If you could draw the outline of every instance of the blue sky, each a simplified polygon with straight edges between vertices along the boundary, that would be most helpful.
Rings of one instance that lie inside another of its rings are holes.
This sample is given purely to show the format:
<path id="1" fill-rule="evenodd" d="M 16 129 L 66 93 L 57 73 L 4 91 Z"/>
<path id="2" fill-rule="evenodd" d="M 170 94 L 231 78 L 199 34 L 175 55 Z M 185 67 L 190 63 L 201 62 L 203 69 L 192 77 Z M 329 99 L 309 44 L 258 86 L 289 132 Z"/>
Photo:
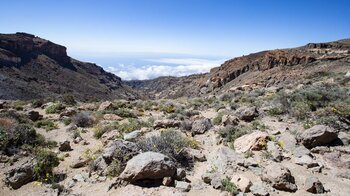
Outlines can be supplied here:
<path id="1" fill-rule="evenodd" d="M 350 1 L 344 0 L 286 0 L 282 1 L 274 0 L 198 0 L 60 0 L 55 1 L 33 0 L 1 0 L 0 25 L 0 33 L 28 32 L 68 47 L 68 54 L 79 59 L 92 61 L 100 64 L 105 68 L 118 74 L 123 68 L 125 72 L 142 67 L 159 66 L 167 66 L 171 67 L 192 65 L 194 58 L 199 63 L 205 61 L 206 70 L 229 58 L 268 49 L 295 47 L 311 42 L 322 42 L 336 40 L 349 37 L 350 29 Z M 171 73 L 173 75 L 185 75 L 193 72 L 189 71 L 181 74 Z M 135 75 L 124 79 L 136 79 L 138 74 Z M 152 78 L 159 75 L 152 75 L 143 78 Z M 188 63 L 184 63 L 184 59 L 189 59 Z M 161 75 L 168 74 L 165 70 Z"/>

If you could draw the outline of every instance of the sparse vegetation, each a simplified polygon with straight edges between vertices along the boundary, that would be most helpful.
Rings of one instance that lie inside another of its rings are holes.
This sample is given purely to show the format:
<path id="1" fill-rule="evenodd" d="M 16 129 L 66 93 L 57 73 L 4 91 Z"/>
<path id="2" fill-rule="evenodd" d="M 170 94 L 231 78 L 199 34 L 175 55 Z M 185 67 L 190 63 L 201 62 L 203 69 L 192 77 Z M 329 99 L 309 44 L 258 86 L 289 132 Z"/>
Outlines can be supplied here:
<path id="1" fill-rule="evenodd" d="M 50 131 L 54 129 L 57 129 L 58 127 L 58 126 L 53 120 L 49 119 L 42 119 L 44 120 L 40 120 L 36 122 L 35 123 L 35 127 L 40 128 L 42 128 L 46 130 L 46 131 Z"/>
<path id="2" fill-rule="evenodd" d="M 185 136 L 180 132 L 171 129 L 167 130 L 161 132 L 160 135 L 153 136 L 141 139 L 138 144 L 143 151 L 151 151 L 163 153 L 179 163 L 181 166 L 191 167 L 192 161 L 194 160 L 190 160 L 188 156 L 184 150 L 186 148 L 198 148 L 198 142 Z"/>
<path id="3" fill-rule="evenodd" d="M 239 128 L 231 126 L 227 126 L 227 127 L 220 129 L 218 133 L 224 140 L 224 142 L 230 145 L 232 145 L 235 140 L 240 137 L 248 133 L 247 132 L 247 131 L 241 128 Z"/>
<path id="4" fill-rule="evenodd" d="M 34 168 L 34 172 L 36 177 L 41 181 L 45 181 L 49 180 L 48 176 L 52 176 L 52 172 L 53 168 L 59 165 L 59 159 L 55 153 L 47 149 L 43 148 L 38 148 L 36 152 L 36 162 L 37 162 Z"/>
<path id="5" fill-rule="evenodd" d="M 239 192 L 237 186 L 233 183 L 231 182 L 231 178 L 230 178 L 226 176 L 225 178 L 221 180 L 222 187 L 221 185 L 221 190 L 229 192 L 232 195 L 237 195 Z"/>
<path id="6" fill-rule="evenodd" d="M 77 114 L 73 117 L 73 123 L 79 127 L 89 127 L 93 125 L 94 119 L 91 117 L 89 113 L 85 112 L 81 112 Z"/>
<path id="7" fill-rule="evenodd" d="M 216 125 L 217 125 L 221 124 L 222 120 L 222 118 L 224 114 L 223 112 L 219 112 L 219 114 L 218 112 L 216 116 L 213 120 L 213 124 Z"/>
<path id="8" fill-rule="evenodd" d="M 64 106 L 60 103 L 55 103 L 51 105 L 46 108 L 45 111 L 47 114 L 52 114 L 61 112 L 64 108 Z"/>

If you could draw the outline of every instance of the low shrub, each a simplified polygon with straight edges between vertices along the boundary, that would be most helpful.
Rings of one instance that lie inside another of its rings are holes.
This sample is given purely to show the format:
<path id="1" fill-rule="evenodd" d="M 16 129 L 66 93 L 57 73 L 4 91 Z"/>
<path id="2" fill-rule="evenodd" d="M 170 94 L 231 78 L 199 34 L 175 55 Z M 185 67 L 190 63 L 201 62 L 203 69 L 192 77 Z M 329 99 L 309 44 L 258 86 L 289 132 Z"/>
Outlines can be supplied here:
<path id="1" fill-rule="evenodd" d="M 135 118 L 137 117 L 135 113 L 134 113 L 128 109 L 123 108 L 119 108 L 119 109 L 112 111 L 112 113 L 124 118 Z"/>
<path id="2" fill-rule="evenodd" d="M 231 178 L 230 178 L 226 176 L 226 178 L 222 179 L 221 182 L 222 185 L 221 188 L 222 191 L 226 191 L 233 195 L 237 195 L 239 192 L 237 186 L 233 183 L 231 182 Z"/>
<path id="3" fill-rule="evenodd" d="M 64 94 L 61 99 L 64 104 L 73 106 L 74 105 L 77 103 L 73 95 L 71 94 Z"/>
<path id="4" fill-rule="evenodd" d="M 215 125 L 220 125 L 222 121 L 222 118 L 224 114 L 223 112 L 219 112 L 219 114 L 218 112 L 215 118 L 214 116 L 213 123 Z"/>
<path id="5" fill-rule="evenodd" d="M 11 107 L 15 109 L 16 110 L 23 110 L 23 108 L 26 104 L 26 102 L 24 101 L 18 100 L 16 101 L 15 101 L 11 103 Z"/>
<path id="6" fill-rule="evenodd" d="M 37 178 L 42 181 L 42 180 L 47 181 L 48 175 L 49 177 L 52 173 L 53 168 L 59 165 L 59 159 L 56 153 L 44 148 L 38 148 L 36 154 L 36 164 L 34 167 L 34 173 Z"/>
<path id="7" fill-rule="evenodd" d="M 44 103 L 44 101 L 40 99 L 35 99 L 37 100 L 33 100 L 31 104 L 33 108 L 37 108 L 41 107 Z"/>
<path id="8" fill-rule="evenodd" d="M 232 145 L 235 140 L 240 137 L 248 133 L 247 130 L 240 128 L 231 126 L 227 126 L 227 127 L 221 129 L 218 133 L 224 140 L 224 142 L 230 144 L 228 145 Z"/>
<path id="9" fill-rule="evenodd" d="M 298 120 L 302 120 L 306 118 L 307 116 L 308 118 L 308 112 L 312 111 L 311 110 L 310 106 L 307 103 L 303 102 L 293 102 L 291 108 L 292 106 L 291 111 L 292 115 L 296 117 Z"/>
<path id="10" fill-rule="evenodd" d="M 79 127 L 88 127 L 92 126 L 94 121 L 93 119 L 88 112 L 81 112 L 77 114 L 73 117 L 73 120 L 72 118 L 73 123 Z"/>
<path id="11" fill-rule="evenodd" d="M 181 165 L 187 167 L 191 167 L 191 160 L 186 153 L 185 148 L 198 148 L 198 142 L 183 135 L 181 132 L 173 130 L 164 130 L 159 135 L 155 135 L 150 137 L 143 138 L 138 142 L 138 146 L 144 151 L 148 151 L 159 152 L 166 155 Z"/>
<path id="12" fill-rule="evenodd" d="M 285 114 L 287 111 L 282 107 L 273 107 L 268 110 L 268 114 L 272 116 L 277 116 Z"/>
<path id="13" fill-rule="evenodd" d="M 176 109 L 176 107 L 172 104 L 167 104 L 165 105 L 161 105 L 160 107 L 160 111 L 167 113 L 174 113 Z"/>
<path id="14" fill-rule="evenodd" d="M 58 128 L 57 124 L 52 120 L 50 119 L 44 119 L 42 120 L 36 121 L 35 123 L 35 127 L 40 128 L 42 128 L 46 130 L 46 131 L 50 131 Z"/>
<path id="15" fill-rule="evenodd" d="M 65 107 L 60 103 L 55 103 L 51 105 L 46 108 L 45 111 L 47 114 L 52 114 L 61 112 Z"/>

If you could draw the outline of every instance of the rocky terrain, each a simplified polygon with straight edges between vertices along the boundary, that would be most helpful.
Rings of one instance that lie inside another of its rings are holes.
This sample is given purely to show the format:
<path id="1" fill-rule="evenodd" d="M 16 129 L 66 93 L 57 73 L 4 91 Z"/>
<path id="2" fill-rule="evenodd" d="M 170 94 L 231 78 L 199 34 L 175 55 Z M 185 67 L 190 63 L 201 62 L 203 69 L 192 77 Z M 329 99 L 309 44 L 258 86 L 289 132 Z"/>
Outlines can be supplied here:
<path id="1" fill-rule="evenodd" d="M 166 77 L 148 81 L 132 81 L 124 83 L 114 76 L 119 88 L 114 89 L 100 80 L 98 84 L 110 88 L 109 93 L 95 101 L 82 101 L 78 90 L 50 100 L 34 99 L 0 100 L 0 195 L 163 195 L 318 195 L 335 195 L 344 196 L 350 194 L 350 100 L 349 40 L 322 44 L 311 44 L 298 48 L 262 52 L 230 60 L 206 74 L 178 78 Z M 30 68 L 31 63 L 42 55 L 55 65 L 52 69 L 84 73 L 89 65 L 96 71 L 95 65 L 78 62 L 69 58 L 61 60 L 64 54 L 59 55 L 61 47 L 48 49 L 42 41 L 36 42 L 30 51 L 40 51 L 29 55 L 11 52 L 9 46 L 5 47 L 1 41 L 1 50 L 3 69 L 10 69 L 19 74 Z M 122 98 L 114 98 L 114 91 L 128 93 Z M 98 69 L 100 74 L 93 77 L 106 77 L 110 75 Z M 12 42 L 12 48 L 22 48 L 16 42 Z M 27 40 L 28 35 L 17 35 Z M 12 92 L 17 96 L 17 90 L 3 92 Z M 29 42 L 39 38 L 30 37 Z M 144 99 L 137 99 L 136 94 Z"/>
<path id="2" fill-rule="evenodd" d="M 112 74 L 105 71 L 100 67 L 91 63 L 80 62 L 67 56 L 66 48 L 30 34 L 22 33 L 14 34 L 0 34 L 0 99 L 17 99 L 26 100 L 42 98 L 56 98 L 64 94 L 71 94 L 82 100 L 122 98 L 136 98 L 139 96 L 133 90 L 123 84 L 120 78 Z"/>

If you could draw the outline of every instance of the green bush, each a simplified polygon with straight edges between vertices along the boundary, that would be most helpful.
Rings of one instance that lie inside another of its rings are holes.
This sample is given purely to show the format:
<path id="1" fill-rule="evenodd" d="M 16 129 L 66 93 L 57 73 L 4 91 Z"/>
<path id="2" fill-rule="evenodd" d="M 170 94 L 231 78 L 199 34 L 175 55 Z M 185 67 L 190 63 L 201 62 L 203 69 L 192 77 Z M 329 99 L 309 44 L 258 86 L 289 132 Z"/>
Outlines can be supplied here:
<path id="1" fill-rule="evenodd" d="M 219 114 L 218 112 L 215 118 L 214 116 L 213 123 L 215 125 L 220 125 L 222 121 L 222 118 L 224 114 L 223 112 L 219 112 Z"/>
<path id="2" fill-rule="evenodd" d="M 62 102 L 65 104 L 73 106 L 74 105 L 77 103 L 73 95 L 71 94 L 64 94 L 62 97 Z"/>
<path id="3" fill-rule="evenodd" d="M 81 112 L 77 114 L 73 117 L 73 120 L 74 124 L 78 126 L 79 127 L 88 127 L 92 126 L 94 121 L 92 117 L 91 117 L 89 113 L 85 112 Z"/>
<path id="4" fill-rule="evenodd" d="M 35 127 L 40 128 L 42 128 L 46 130 L 46 131 L 50 131 L 58 128 L 57 124 L 52 120 L 50 119 L 44 119 L 42 120 L 36 121 L 35 123 Z"/>
<path id="5" fill-rule="evenodd" d="M 40 180 L 44 180 L 48 178 L 52 173 L 53 168 L 59 165 L 59 159 L 57 156 L 57 154 L 51 151 L 44 148 L 38 148 L 36 154 L 36 164 L 34 167 L 34 173 L 36 177 Z"/>
<path id="6" fill-rule="evenodd" d="M 167 113 L 174 113 L 176 109 L 176 107 L 172 104 L 168 104 L 160 106 L 160 111 Z"/>
<path id="7" fill-rule="evenodd" d="M 9 137 L 7 133 L 4 129 L 0 127 L 0 151 L 5 150 L 9 142 Z"/>
<path id="8" fill-rule="evenodd" d="M 107 168 L 107 172 L 106 172 L 108 176 L 114 177 L 119 176 L 119 174 L 123 171 L 122 168 L 122 164 L 120 160 L 114 159 L 109 165 Z"/>
<path id="9" fill-rule="evenodd" d="M 286 113 L 286 110 L 282 107 L 273 107 L 268 110 L 268 114 L 272 116 L 276 116 L 281 115 Z"/>
<path id="10" fill-rule="evenodd" d="M 135 119 L 129 118 L 128 121 L 128 123 L 116 124 L 115 127 L 118 130 L 122 133 L 128 133 L 139 129 L 143 127 L 149 127 L 153 125 L 148 122 L 140 121 Z"/>
<path id="11" fill-rule="evenodd" d="M 64 106 L 60 103 L 55 103 L 51 105 L 46 108 L 45 112 L 48 114 L 52 114 L 61 112 L 64 108 Z"/>
<path id="12" fill-rule="evenodd" d="M 194 161 L 189 159 L 185 153 L 184 148 L 198 148 L 198 142 L 183 135 L 181 132 L 173 130 L 164 130 L 159 135 L 155 135 L 150 137 L 142 138 L 139 142 L 138 140 L 138 145 L 144 152 L 151 151 L 155 152 L 159 152 L 166 155 L 183 166 L 191 167 L 191 161 Z"/>
<path id="13" fill-rule="evenodd" d="M 237 186 L 233 183 L 231 182 L 231 178 L 230 178 L 226 176 L 227 177 L 221 180 L 222 187 L 221 185 L 221 190 L 226 191 L 232 194 L 233 195 L 237 195 L 239 192 Z"/>
<path id="14" fill-rule="evenodd" d="M 111 112 L 112 113 L 113 113 L 121 117 L 126 118 L 135 118 L 137 117 L 136 114 L 135 114 L 129 110 L 124 108 L 120 108 L 116 110 Z"/>
<path id="15" fill-rule="evenodd" d="M 13 102 L 12 102 L 11 106 L 16 110 L 23 110 L 23 108 L 26 104 L 26 102 L 24 101 L 18 100 Z"/>
<path id="16" fill-rule="evenodd" d="M 291 111 L 292 115 L 296 117 L 298 120 L 302 120 L 306 118 L 307 116 L 308 118 L 308 112 L 312 111 L 311 110 L 310 106 L 307 103 L 303 102 L 293 102 L 291 108 L 292 106 Z"/>
<path id="17" fill-rule="evenodd" d="M 37 108 L 41 107 L 44 103 L 44 101 L 40 99 L 35 99 L 37 100 L 33 100 L 31 104 L 32 104 L 32 107 Z"/>
<path id="18" fill-rule="evenodd" d="M 227 126 L 227 127 L 221 129 L 221 130 L 217 133 L 225 140 L 223 141 L 229 144 L 233 144 L 234 141 L 238 138 L 248 133 L 245 129 L 235 127 L 231 126 Z"/>

